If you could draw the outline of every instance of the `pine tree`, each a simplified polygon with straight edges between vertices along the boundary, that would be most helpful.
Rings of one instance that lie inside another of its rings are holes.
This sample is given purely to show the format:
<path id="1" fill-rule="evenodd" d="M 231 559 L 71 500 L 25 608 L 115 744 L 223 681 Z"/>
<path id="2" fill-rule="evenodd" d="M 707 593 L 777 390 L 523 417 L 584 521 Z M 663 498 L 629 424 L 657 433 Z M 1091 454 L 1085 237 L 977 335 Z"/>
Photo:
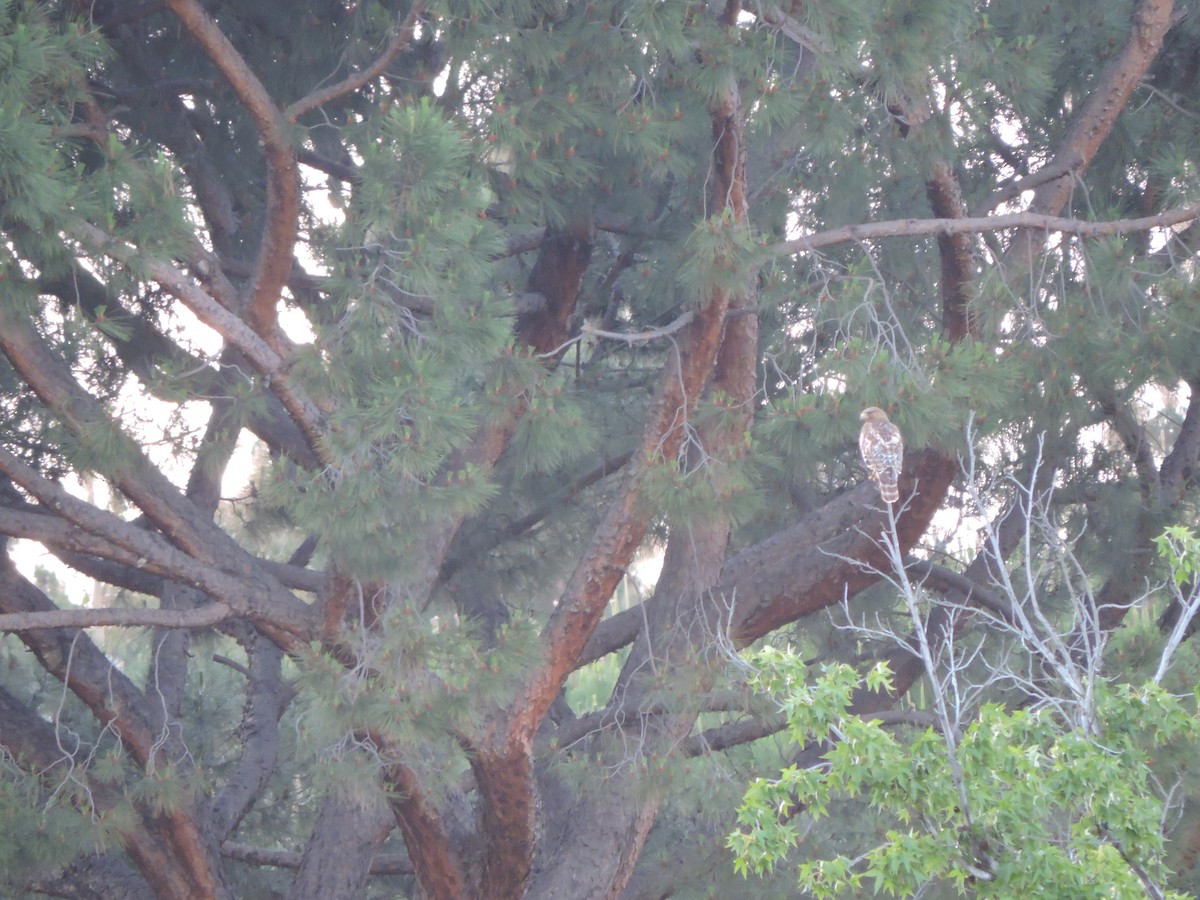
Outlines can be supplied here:
<path id="1" fill-rule="evenodd" d="M 1168 526 L 1194 525 L 1200 439 L 1196 339 L 1197 24 L 1165 0 L 1100 4 L 901 0 L 771 4 L 538 0 L 264 0 L 254 3 L 33 0 L 0 5 L 0 430 L 0 660 L 0 882 L 16 893 L 182 897 L 423 897 L 762 896 L 762 884 L 742 884 L 724 847 L 748 780 L 780 771 L 785 716 L 751 690 L 739 649 L 790 644 L 805 657 L 889 673 L 886 691 L 849 690 L 839 717 L 927 704 L 926 658 L 840 629 L 846 617 L 904 628 L 913 594 L 893 589 L 899 572 L 977 615 L 955 619 L 972 636 L 1003 634 L 1004 572 L 1069 557 L 1080 572 L 1047 574 L 1036 594 L 1068 643 L 1079 597 L 1092 598 L 1095 633 L 1111 641 L 1104 672 L 1129 682 L 1187 612 L 1187 593 L 1146 590 L 1169 571 L 1153 544 Z M 881 406 L 906 435 L 900 502 L 888 510 L 855 459 L 859 409 Z M 28 540 L 57 556 L 69 598 L 93 580 L 114 602 L 76 605 L 27 571 Z M 870 810 L 847 810 L 806 852 L 857 845 L 879 824 Z M 1023 696 L 985 697 L 1017 707 L 1055 696 L 1051 671 Z M 1172 841 L 1198 842 L 1190 798 Z M 1180 760 L 1161 754 L 1159 782 L 1175 782 Z M 646 559 L 663 563 L 651 584 L 636 577 Z"/>

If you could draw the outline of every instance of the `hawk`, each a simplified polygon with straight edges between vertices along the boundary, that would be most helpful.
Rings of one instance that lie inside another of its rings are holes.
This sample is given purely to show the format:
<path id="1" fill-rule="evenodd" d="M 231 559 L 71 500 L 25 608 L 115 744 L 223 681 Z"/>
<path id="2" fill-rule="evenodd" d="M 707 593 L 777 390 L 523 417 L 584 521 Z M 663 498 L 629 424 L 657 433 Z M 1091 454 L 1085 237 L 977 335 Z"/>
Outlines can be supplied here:
<path id="1" fill-rule="evenodd" d="M 903 462 L 903 438 L 897 426 L 890 421 L 886 413 L 878 407 L 868 407 L 861 412 L 860 418 L 863 422 L 859 437 L 859 446 L 862 458 L 872 479 L 878 483 L 881 499 L 889 504 L 897 502 L 899 498 L 898 480 Z"/>

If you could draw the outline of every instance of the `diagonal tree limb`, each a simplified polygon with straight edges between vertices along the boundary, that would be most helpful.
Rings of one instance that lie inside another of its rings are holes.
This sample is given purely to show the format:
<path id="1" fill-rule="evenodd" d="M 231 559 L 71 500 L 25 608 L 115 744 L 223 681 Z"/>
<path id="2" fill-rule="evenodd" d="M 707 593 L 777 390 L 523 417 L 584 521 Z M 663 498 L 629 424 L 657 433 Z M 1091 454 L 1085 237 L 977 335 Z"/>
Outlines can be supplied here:
<path id="1" fill-rule="evenodd" d="M 256 124 L 267 162 L 267 183 L 266 222 L 254 271 L 247 289 L 250 320 L 256 333 L 277 352 L 283 353 L 285 341 L 279 329 L 276 308 L 289 274 L 299 226 L 300 192 L 299 168 L 289 135 L 286 120 L 260 81 L 231 42 L 197 0 L 164 0 L 164 4 L 176 15 L 231 84 Z"/>
<path id="2" fill-rule="evenodd" d="M 645 713 L 653 686 L 639 676 L 650 669 L 670 680 L 678 672 L 702 690 L 710 685 L 714 670 L 700 662 L 717 637 L 705 624 L 722 622 L 721 598 L 711 590 L 719 576 L 731 529 L 729 517 L 716 509 L 704 521 L 673 525 L 654 598 L 646 603 L 647 627 L 639 636 L 617 679 L 604 713 L 637 719 L 645 744 L 639 752 L 647 758 L 670 751 L 692 728 L 700 707 L 664 714 Z M 659 444 L 670 439 L 706 385 L 729 400 L 728 416 L 688 429 L 688 439 L 702 453 L 720 456 L 735 452 L 752 419 L 758 356 L 758 323 L 755 314 L 726 318 L 729 309 L 754 307 L 746 286 L 739 292 L 727 287 L 711 289 L 708 296 L 696 298 L 690 327 L 702 327 L 713 306 L 721 320 L 712 351 L 704 344 L 683 345 L 675 366 L 696 366 L 695 382 L 673 398 L 672 422 L 650 420 L 646 434 Z M 609 786 L 602 815 L 594 799 L 586 798 L 553 828 L 559 833 L 542 853 L 603 861 L 601 872 L 580 883 L 561 866 L 538 873 L 532 892 L 555 897 L 576 891 L 596 896 L 618 896 L 628 883 L 659 812 L 661 797 L 633 781 Z M 741 226 L 748 222 L 743 115 L 738 85 L 731 78 L 710 110 L 713 144 L 708 203 L 713 215 Z M 567 668 L 577 659 L 599 617 L 592 615 L 571 650 Z M 731 33 L 740 14 L 740 2 L 730 0 L 720 20 Z M 617 546 L 606 550 L 608 565 L 624 568 L 629 562 Z M 678 465 L 682 441 L 663 454 L 665 465 Z M 637 456 L 625 490 L 637 491 Z M 573 601 L 569 587 L 565 601 Z M 654 452 L 644 444 L 643 454 Z M 669 369 L 669 377 L 682 375 Z"/>
<path id="3" fill-rule="evenodd" d="M 103 542 L 88 543 L 84 552 L 104 551 L 104 542 L 109 542 L 125 553 L 114 554 L 115 560 L 197 586 L 216 600 L 226 602 L 238 615 L 256 618 L 276 630 L 286 629 L 297 635 L 309 635 L 311 628 L 309 610 L 276 582 L 249 564 L 243 573 L 234 574 L 218 567 L 218 561 L 237 562 L 236 556 L 231 560 L 199 560 L 172 546 L 161 536 L 137 527 L 70 495 L 62 487 L 37 473 L 6 450 L 0 447 L 0 471 L 83 531 L 102 538 Z M 0 520 L 32 515 L 10 512 Z"/>
<path id="4" fill-rule="evenodd" d="M 116 668 L 87 635 L 72 629 L 22 631 L 21 640 L 37 657 L 46 671 L 56 677 L 82 701 L 95 719 L 103 725 L 111 724 L 137 763 L 143 767 L 152 764 L 159 733 L 152 727 L 153 720 L 146 697 L 126 675 Z M 0 612 L 7 615 L 59 612 L 52 601 L 41 591 L 17 571 L 6 553 L 0 560 Z"/>
<path id="5" fill-rule="evenodd" d="M 129 495 L 169 538 L 191 553 L 214 563 L 219 552 L 212 547 L 210 534 L 214 529 L 146 457 L 137 445 L 107 414 L 100 404 L 81 387 L 64 364 L 54 356 L 25 318 L 6 307 L 0 309 L 0 347 L 13 366 L 46 407 L 58 416 L 84 448 L 90 443 L 110 441 L 120 449 L 119 453 L 108 453 L 101 473 Z M 16 481 L 20 480 L 10 465 L 17 460 L 6 453 L 6 473 Z"/>
<path id="6" fill-rule="evenodd" d="M 1195 483 L 1200 473 L 1200 377 L 1192 376 L 1187 382 L 1190 389 L 1190 399 L 1184 419 L 1174 443 L 1159 468 L 1159 480 L 1163 502 L 1173 507 L 1181 500 L 1184 492 Z"/>
<path id="7" fill-rule="evenodd" d="M 454 900 L 467 895 L 467 873 L 439 814 L 415 772 L 409 767 L 399 764 L 388 766 L 388 780 L 401 791 L 390 799 L 397 823 L 404 837 L 410 860 L 423 891 L 431 900 Z"/>
<path id="8" fill-rule="evenodd" d="M 237 371 L 244 366 L 244 358 L 227 350 L 223 368 L 213 369 L 208 361 L 194 356 L 167 337 L 143 317 L 134 315 L 89 271 L 76 261 L 69 277 L 39 280 L 35 285 L 39 293 L 48 293 L 73 306 L 77 306 L 89 320 L 96 323 L 102 308 L 106 317 L 117 321 L 129 330 L 128 339 L 109 341 L 113 352 L 139 379 L 146 390 L 155 396 L 162 397 L 160 367 L 188 373 L 184 376 L 170 376 L 172 386 L 185 384 L 195 396 L 210 397 L 230 394 L 236 380 L 244 377 Z M 247 427 L 272 450 L 283 453 L 302 467 L 309 468 L 316 466 L 316 458 L 275 394 L 269 393 L 266 397 L 268 409 L 250 411 Z"/>
<path id="9" fill-rule="evenodd" d="M 85 244 L 97 251 L 127 264 L 141 267 L 148 275 L 177 298 L 203 322 L 244 355 L 254 369 L 266 378 L 268 387 L 278 398 L 306 439 L 310 451 L 323 463 L 329 463 L 323 439 L 325 429 L 322 412 L 291 376 L 286 361 L 258 332 L 239 317 L 232 305 L 220 302 L 200 287 L 181 270 L 162 260 L 142 258 L 136 249 L 111 237 L 89 223 L 81 222 L 76 225 L 76 236 Z"/>
<path id="10" fill-rule="evenodd" d="M 40 542 L 73 569 L 105 583 L 144 594 L 157 595 L 161 577 L 193 584 L 204 575 L 205 569 L 198 564 L 189 563 L 190 557 L 164 543 L 154 533 L 118 519 L 107 524 L 129 525 L 136 532 L 124 534 L 126 539 L 134 542 L 127 546 L 73 523 L 68 519 L 31 504 L 22 504 L 18 509 L 4 503 L 0 508 L 0 535 Z M 257 563 L 283 585 L 291 589 L 320 594 L 327 589 L 327 577 L 324 573 L 302 568 L 293 564 L 257 559 Z M 98 518 L 94 526 L 103 530 L 106 526 Z M 233 590 L 233 583 L 229 582 L 219 589 Z M 217 591 L 218 582 L 204 582 Z M 63 491 L 64 498 L 77 499 Z"/>
<path id="11" fill-rule="evenodd" d="M 52 784 L 70 762 L 62 753 L 52 725 L 0 687 L 0 745 L 29 771 L 37 772 L 42 781 Z M 197 881 L 151 826 L 148 817 L 135 817 L 118 830 L 121 845 L 137 865 L 158 896 L 196 896 Z M 104 816 L 123 805 L 125 799 L 116 788 L 92 780 L 72 770 L 69 775 L 82 795 L 76 804 L 82 814 Z M 121 879 L 123 886 L 131 887 L 128 874 Z M 89 897 L 95 882 L 89 877 Z"/>
<path id="12" fill-rule="evenodd" d="M 1160 51 L 1166 33 L 1175 22 L 1173 0 L 1140 0 L 1135 10 L 1127 42 L 1106 66 L 1047 163 L 1048 167 L 1065 166 L 1066 174 L 1037 188 L 1028 208 L 1033 213 L 1057 215 L 1066 205 L 1074 185 L 1074 179 L 1088 167 Z M 1014 240 L 1012 263 L 1022 271 L 1031 266 L 1045 244 L 1047 230 L 1034 226 L 1021 231 Z"/>

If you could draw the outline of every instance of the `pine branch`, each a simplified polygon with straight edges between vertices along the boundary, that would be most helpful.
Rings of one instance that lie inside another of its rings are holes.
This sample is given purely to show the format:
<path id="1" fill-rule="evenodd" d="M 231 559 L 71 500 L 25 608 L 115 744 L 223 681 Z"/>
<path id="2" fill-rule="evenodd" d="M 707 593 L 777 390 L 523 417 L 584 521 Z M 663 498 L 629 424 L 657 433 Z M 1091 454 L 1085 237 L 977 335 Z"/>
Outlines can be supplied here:
<path id="1" fill-rule="evenodd" d="M 300 852 L 258 847 L 239 842 L 226 841 L 221 846 L 222 856 L 256 866 L 265 866 L 290 869 L 299 869 L 304 855 Z M 394 854 L 375 858 L 371 865 L 370 874 L 374 876 L 391 875 L 414 875 L 414 867 L 406 855 Z"/>
<path id="2" fill-rule="evenodd" d="M 980 217 L 1001 204 L 1037 187 L 1067 175 L 1072 174 L 1082 166 L 1083 160 L 1076 156 L 1068 156 L 1041 167 L 1038 171 L 1016 180 L 994 191 L 986 198 L 974 206 L 967 215 L 973 217 Z"/>
<path id="3" fill-rule="evenodd" d="M 1106 387 L 1093 388 L 1101 409 L 1113 430 L 1120 439 L 1137 472 L 1140 491 L 1150 506 L 1157 505 L 1160 485 L 1160 475 L 1145 428 L 1137 419 L 1130 408 L 1119 400 L 1114 392 Z M 1086 376 L 1083 381 L 1087 383 Z"/>
<path id="4" fill-rule="evenodd" d="M 12 632 L 57 628 L 124 627 L 154 627 L 187 629 L 213 626 L 234 617 L 235 613 L 225 604 L 218 602 L 187 610 L 114 608 L 76 609 L 63 609 L 33 612 L 0 614 L 0 632 Z"/>
<path id="5" fill-rule="evenodd" d="M 300 184 L 298 164 L 290 142 L 286 121 L 261 82 L 240 54 L 197 0 L 164 0 L 165 5 L 177 16 L 228 80 L 255 122 L 267 161 L 267 183 L 266 224 L 248 291 L 251 321 L 257 334 L 279 353 L 283 353 L 284 341 L 278 325 L 276 307 L 291 269 L 291 262 L 297 237 L 300 206 Z"/>
<path id="6" fill-rule="evenodd" d="M 953 235 L 939 235 L 938 243 L 941 266 L 942 324 L 950 340 L 957 341 L 971 334 L 977 337 L 969 306 L 975 282 L 975 262 L 974 243 L 968 234 L 962 233 Z M 934 216 L 958 219 L 965 217 L 965 209 L 958 180 L 950 166 L 942 160 L 933 165 L 933 172 L 926 184 L 926 190 Z"/>
<path id="7" fill-rule="evenodd" d="M 247 653 L 248 665 L 242 672 L 246 676 L 245 699 L 240 725 L 236 732 L 243 744 L 235 770 L 213 798 L 210 814 L 211 830 L 217 840 L 222 840 L 234 831 L 264 790 L 276 768 L 279 743 L 278 721 L 292 696 L 291 687 L 282 680 L 282 651 L 250 625 L 243 623 L 233 632 Z"/>
<path id="8" fill-rule="evenodd" d="M 301 164 L 317 170 L 331 177 L 348 184 L 357 185 L 363 181 L 359 172 L 352 166 L 334 160 L 310 150 L 301 150 L 298 154 L 298 160 Z"/>
<path id="9" fill-rule="evenodd" d="M 35 629 L 20 632 L 20 639 L 38 658 L 44 668 L 61 681 L 81 700 L 101 725 L 113 724 L 121 740 L 141 767 L 147 765 L 155 752 L 158 730 L 154 728 L 145 696 L 127 676 L 117 668 L 86 634 L 76 631 Z M 45 594 L 18 572 L 8 558 L 4 557 L 0 562 L 0 614 L 11 616 L 61 612 Z"/>
<path id="10" fill-rule="evenodd" d="M 136 249 L 111 237 L 90 223 L 80 222 L 76 227 L 76 236 L 88 246 L 123 263 L 140 267 L 154 280 L 178 299 L 202 321 L 240 351 L 257 371 L 267 379 L 269 388 L 282 404 L 305 437 L 309 448 L 322 462 L 329 463 L 322 453 L 324 428 L 322 413 L 290 375 L 285 360 L 249 325 L 233 311 L 233 306 L 221 303 L 175 266 L 162 260 L 142 258 Z"/>
<path id="11" fill-rule="evenodd" d="M 1134 13 L 1128 40 L 1117 55 L 1108 63 L 1053 155 L 1047 166 L 1068 165 L 1075 160 L 1081 161 L 1080 171 L 1090 163 L 1110 133 L 1118 118 L 1126 109 L 1130 98 L 1157 56 L 1167 31 L 1174 22 L 1173 0 L 1141 0 Z M 1065 176 L 1038 188 L 1030 205 L 1032 211 L 1040 213 L 1057 213 L 1065 206 L 1072 188 L 1072 179 Z"/>
<path id="12" fill-rule="evenodd" d="M 141 450 L 107 415 L 98 402 L 85 392 L 24 320 L 5 307 L 0 307 L 0 347 L 18 372 L 41 399 L 84 444 L 96 440 L 95 433 L 110 434 L 121 446 L 120 458 L 102 470 L 106 477 L 137 505 L 173 541 L 186 551 L 186 555 L 146 532 L 71 496 L 59 485 L 45 478 L 6 450 L 0 449 L 0 470 L 48 506 L 81 528 L 116 545 L 143 560 L 183 567 L 195 573 L 184 580 L 216 586 L 225 576 L 217 575 L 216 564 L 232 564 L 245 556 L 233 541 L 208 520 L 145 457 Z"/>
<path id="13" fill-rule="evenodd" d="M 644 604 L 637 605 L 614 614 L 599 623 L 575 663 L 575 671 L 630 644 L 636 637 L 644 624 L 646 612 L 643 608 Z"/>
<path id="14" fill-rule="evenodd" d="M 425 894 L 433 900 L 451 900 L 468 895 L 466 874 L 463 863 L 453 846 L 446 828 L 444 819 L 432 802 L 418 775 L 406 765 L 395 763 L 386 767 L 387 782 L 395 790 L 389 797 L 389 802 L 408 849 L 412 867 Z"/>
<path id="15" fill-rule="evenodd" d="M 789 255 L 808 252 L 845 243 L 875 240 L 894 237 L 913 237 L 987 232 L 1018 228 L 1072 234 L 1084 237 L 1099 237 L 1169 227 L 1200 218 L 1200 204 L 1166 211 L 1153 216 L 1105 221 L 1092 221 L 1028 212 L 1013 213 L 994 216 L 928 219 L 903 219 L 843 226 L 794 239 L 775 247 L 771 255 Z"/>
<path id="16" fill-rule="evenodd" d="M 1074 185 L 1074 177 L 1085 170 L 1111 132 L 1118 118 L 1126 109 L 1129 99 L 1157 56 L 1166 33 L 1173 23 L 1173 0 L 1141 0 L 1135 11 L 1128 41 L 1106 66 L 1047 164 L 1051 168 L 1064 166 L 1069 174 L 1042 185 L 1035 192 L 1029 207 L 1032 213 L 1058 215 L 1066 205 Z M 1011 252 L 1017 257 L 1009 261 L 1020 271 L 1026 271 L 1045 243 L 1047 231 L 1036 224 L 1017 234 Z"/>
<path id="17" fill-rule="evenodd" d="M 555 492 L 543 503 L 530 513 L 508 523 L 502 528 L 490 530 L 478 541 L 464 541 L 465 546 L 461 549 L 455 548 L 453 554 L 447 558 L 439 574 L 439 581 L 443 583 L 451 577 L 468 561 L 478 557 L 527 532 L 556 511 L 561 509 L 583 490 L 624 467 L 632 457 L 632 452 L 628 451 L 607 459 Z"/>
<path id="18" fill-rule="evenodd" d="M 648 529 L 649 516 L 641 500 L 644 461 L 656 458 L 674 459 L 686 433 L 683 426 L 715 363 L 731 298 L 728 292 L 718 289 L 698 309 L 678 339 L 679 349 L 666 365 L 645 422 L 640 446 L 635 453 L 633 466 L 619 495 L 610 505 L 587 547 L 544 631 L 548 657 L 544 671 L 537 673 L 530 685 L 531 693 L 523 711 L 511 722 L 510 740 L 523 733 L 531 737 L 598 623 L 608 600 Z M 710 113 L 715 143 L 712 152 L 714 177 L 712 181 L 713 215 L 731 214 L 737 222 L 745 219 L 745 161 L 742 140 L 740 98 L 732 82 Z"/>
<path id="19" fill-rule="evenodd" d="M 719 725 L 689 737 L 680 747 L 680 752 L 687 757 L 703 756 L 755 741 L 778 733 L 788 727 L 787 717 L 781 714 L 744 719 Z M 859 718 L 876 721 L 886 727 L 912 726 L 923 729 L 928 728 L 940 729 L 940 724 L 934 715 L 922 710 L 909 709 L 895 710 L 887 709 L 863 713 Z"/>
<path id="20" fill-rule="evenodd" d="M 822 56 L 833 57 L 836 53 L 835 48 L 828 44 L 825 40 L 778 7 L 772 6 L 765 9 L 760 8 L 760 16 L 764 22 L 777 28 L 787 37 L 809 51 Z"/>
<path id="21" fill-rule="evenodd" d="M 383 74 L 401 53 L 411 45 L 419 17 L 424 11 L 424 4 L 419 0 L 415 0 L 403 22 L 395 28 L 383 53 L 369 66 L 337 83 L 313 92 L 292 104 L 286 109 L 285 114 L 289 121 L 294 122 L 307 113 L 333 100 L 340 98 L 360 89 Z"/>
<path id="22" fill-rule="evenodd" d="M 194 556 L 213 564 L 236 545 L 209 521 L 205 520 L 170 481 L 147 459 L 141 449 L 74 378 L 64 363 L 50 351 L 28 322 L 5 305 L 0 308 L 0 348 L 33 392 L 85 447 L 107 439 L 113 446 L 99 470 L 128 497 L 173 541 Z M 4 450 L 2 469 L 28 490 L 55 497 L 58 503 L 68 503 L 66 492 L 42 478 Z"/>
<path id="23" fill-rule="evenodd" d="M 172 546 L 162 536 L 138 527 L 73 496 L 56 483 L 43 477 L 7 451 L 0 447 L 0 471 L 78 529 L 47 523 L 43 514 L 7 510 L 0 517 L 0 528 L 5 532 L 20 531 L 22 536 L 33 537 L 40 534 L 55 537 L 74 548 L 196 587 L 242 616 L 267 619 L 278 625 L 304 634 L 308 631 L 308 608 L 293 598 L 291 603 L 283 603 L 263 582 L 233 575 L 219 567 L 214 559 L 197 559 Z M 222 561 L 235 564 L 240 552 Z"/>
<path id="24" fill-rule="evenodd" d="M 41 778 L 46 786 L 55 786 L 57 779 L 69 780 L 85 794 L 93 815 L 104 815 L 128 803 L 120 788 L 89 779 L 85 767 L 75 767 L 73 757 L 64 754 L 56 723 L 48 721 L 0 687 L 0 743 L 11 759 L 19 760 L 26 771 Z M 166 892 L 159 896 L 187 896 L 188 885 L 186 877 L 180 873 L 178 863 L 163 843 L 163 835 L 148 825 L 150 820 L 135 816 L 123 825 L 121 832 L 121 847 L 139 867 L 148 863 L 156 868 L 158 886 Z M 86 890 L 56 896 L 94 896 L 99 882 L 85 876 Z M 143 895 L 145 882 L 140 882 L 141 886 L 133 896 Z M 120 878 L 127 886 L 133 879 Z"/>
<path id="25" fill-rule="evenodd" d="M 139 124 L 150 130 L 171 150 L 191 182 L 196 200 L 208 225 L 213 247 L 220 255 L 230 251 L 238 228 L 234 199 L 199 132 L 203 121 L 196 111 L 187 109 L 180 96 L 210 93 L 216 88 L 216 81 L 170 80 L 161 67 L 155 66 L 137 44 L 136 39 L 128 29 L 115 29 L 110 36 L 120 49 L 122 58 L 130 65 L 140 85 L 149 85 L 160 98 L 160 107 L 165 113 L 143 119 Z M 147 88 L 115 88 L 109 84 L 98 85 L 93 81 L 93 91 L 113 96 L 134 110 L 145 103 L 141 96 Z M 113 130 L 104 122 L 106 134 Z"/>
<path id="26" fill-rule="evenodd" d="M 1178 434 L 1171 449 L 1166 455 L 1159 470 L 1160 484 L 1164 499 L 1173 507 L 1181 500 L 1184 492 L 1195 483 L 1200 471 L 1200 378 L 1194 377 L 1187 380 L 1190 390 L 1189 404 Z"/>

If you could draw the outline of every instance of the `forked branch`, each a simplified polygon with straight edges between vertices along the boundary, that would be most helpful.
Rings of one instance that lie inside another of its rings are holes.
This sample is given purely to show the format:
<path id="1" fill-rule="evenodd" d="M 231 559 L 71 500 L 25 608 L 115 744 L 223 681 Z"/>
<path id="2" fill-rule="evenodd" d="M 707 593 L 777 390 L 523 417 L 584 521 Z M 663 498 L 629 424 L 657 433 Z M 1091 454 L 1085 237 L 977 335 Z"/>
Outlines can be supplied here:
<path id="1" fill-rule="evenodd" d="M 285 119 L 264 86 L 231 42 L 197 0 L 164 0 L 165 4 L 181 21 L 228 80 L 256 124 L 267 162 L 267 194 L 265 227 L 253 275 L 248 288 L 250 318 L 256 332 L 279 353 L 285 344 L 278 325 L 276 307 L 292 266 L 293 252 L 297 237 L 300 206 L 299 167 L 289 138 Z"/>

